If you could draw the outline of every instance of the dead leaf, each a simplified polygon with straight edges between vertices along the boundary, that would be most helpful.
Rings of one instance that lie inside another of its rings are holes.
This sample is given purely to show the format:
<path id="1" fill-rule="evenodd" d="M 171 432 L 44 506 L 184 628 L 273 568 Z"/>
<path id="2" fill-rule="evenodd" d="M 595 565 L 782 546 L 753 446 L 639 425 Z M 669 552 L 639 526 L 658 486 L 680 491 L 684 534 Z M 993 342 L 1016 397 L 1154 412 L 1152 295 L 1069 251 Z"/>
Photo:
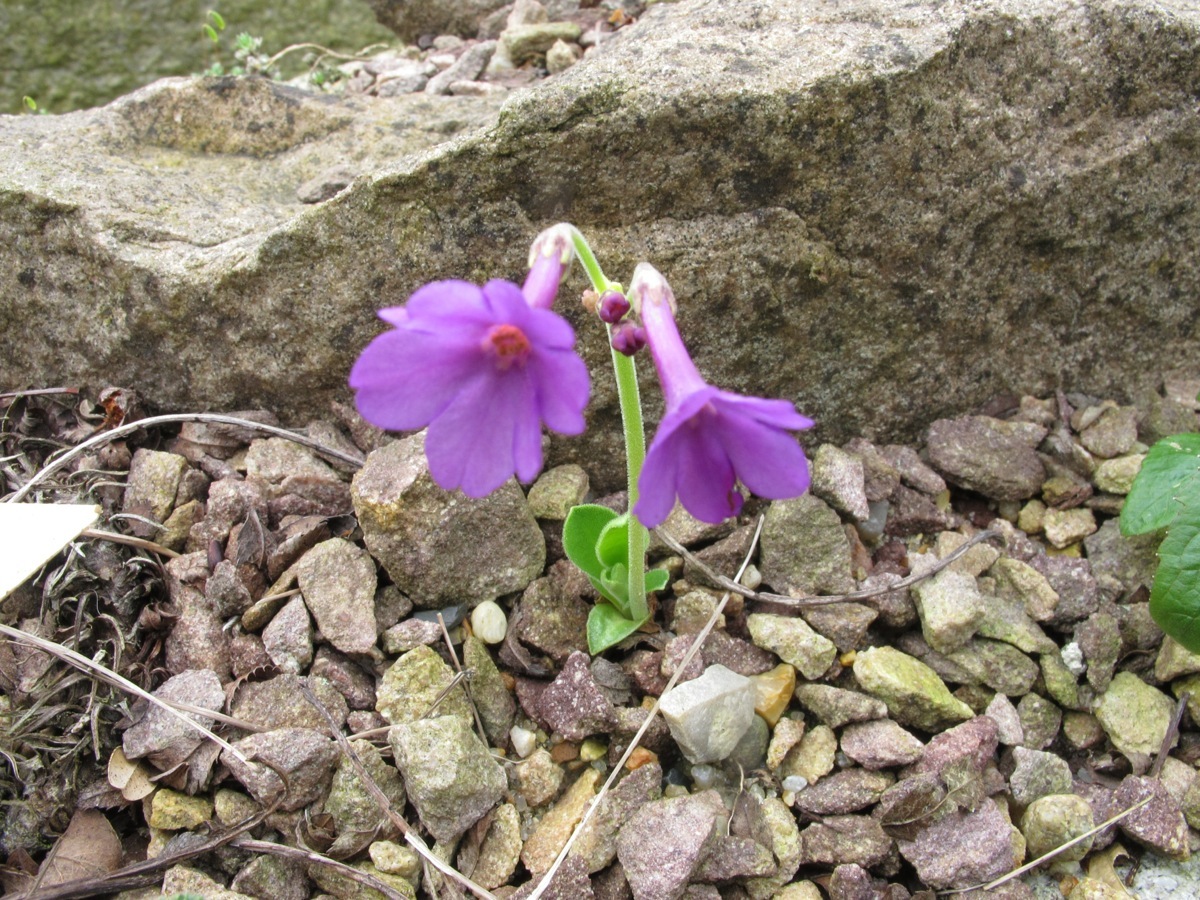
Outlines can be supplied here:
<path id="1" fill-rule="evenodd" d="M 155 787 L 151 779 L 151 771 L 141 762 L 128 760 L 121 747 L 117 747 L 112 753 L 108 763 L 107 772 L 109 784 L 121 792 L 123 797 L 130 802 L 137 802 L 152 793 Z"/>
<path id="2" fill-rule="evenodd" d="M 41 886 L 45 887 L 85 878 L 96 878 L 114 871 L 120 866 L 122 859 L 122 846 L 119 838 L 103 813 L 97 810 L 81 810 L 75 812 L 67 829 L 58 840 L 42 867 Z"/>
<path id="3" fill-rule="evenodd" d="M 1120 843 L 1114 843 L 1107 849 L 1092 856 L 1087 865 L 1087 874 L 1089 879 L 1099 882 L 1116 892 L 1116 896 L 1130 898 L 1134 898 L 1133 894 L 1127 889 L 1121 876 L 1116 872 L 1115 867 L 1117 859 L 1122 857 L 1129 859 L 1129 854 Z"/>

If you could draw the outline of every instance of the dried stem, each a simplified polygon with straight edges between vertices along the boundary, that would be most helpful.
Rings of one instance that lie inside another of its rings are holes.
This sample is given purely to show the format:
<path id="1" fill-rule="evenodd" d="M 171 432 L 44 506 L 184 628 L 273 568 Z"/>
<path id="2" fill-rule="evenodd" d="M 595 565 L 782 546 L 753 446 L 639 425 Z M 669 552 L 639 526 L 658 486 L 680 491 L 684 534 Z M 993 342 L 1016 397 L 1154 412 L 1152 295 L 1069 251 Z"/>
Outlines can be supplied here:
<path id="1" fill-rule="evenodd" d="M 873 599 L 881 595 L 906 588 L 936 574 L 957 560 L 978 543 L 1000 536 L 999 531 L 989 530 L 981 531 L 927 570 L 913 574 L 889 585 L 841 594 L 799 598 L 764 592 L 755 592 L 717 573 L 700 560 L 670 534 L 660 528 L 655 530 L 656 535 L 672 550 L 696 567 L 715 583 L 732 593 L 738 594 L 749 600 L 801 607 L 807 607 Z"/>
<path id="2" fill-rule="evenodd" d="M 362 459 L 327 446 L 305 435 L 262 423 L 219 414 L 199 413 L 161 415 L 138 420 L 94 435 L 66 452 L 40 470 L 23 486 L 8 498 L 6 502 L 19 502 L 32 491 L 34 487 L 90 449 L 145 428 L 163 425 L 195 422 L 227 425 L 249 429 L 289 440 L 310 448 L 325 456 L 356 467 L 362 467 Z"/>
<path id="3" fill-rule="evenodd" d="M 322 865 L 366 887 L 379 892 L 392 900 L 407 900 L 407 895 L 396 890 L 386 883 L 367 872 L 315 852 L 272 842 L 242 836 L 234 839 L 230 844 L 240 849 L 272 855 L 294 860 Z"/>
<path id="4" fill-rule="evenodd" d="M 244 763 L 250 766 L 250 761 L 233 746 L 210 730 L 182 713 L 172 705 L 149 693 L 124 677 L 79 653 L 57 643 L 0 623 L 0 633 L 14 640 L 34 646 L 109 684 L 129 692 L 159 707 L 216 743 Z M 195 710 L 205 716 L 215 718 L 217 714 L 207 710 Z"/>

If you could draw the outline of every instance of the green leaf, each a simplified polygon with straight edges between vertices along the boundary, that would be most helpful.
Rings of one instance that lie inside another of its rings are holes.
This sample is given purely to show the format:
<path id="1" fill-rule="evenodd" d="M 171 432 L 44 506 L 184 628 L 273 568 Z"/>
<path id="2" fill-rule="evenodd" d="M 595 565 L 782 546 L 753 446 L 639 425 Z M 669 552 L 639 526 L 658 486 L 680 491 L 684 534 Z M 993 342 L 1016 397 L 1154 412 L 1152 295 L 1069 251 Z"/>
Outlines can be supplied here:
<path id="1" fill-rule="evenodd" d="M 1150 449 L 1135 480 L 1120 515 L 1120 531 L 1126 535 L 1142 534 L 1170 525 L 1183 507 L 1200 502 L 1200 434 L 1186 433 L 1165 437 Z"/>
<path id="2" fill-rule="evenodd" d="M 209 10 L 208 13 L 208 17 L 215 26 L 217 30 L 224 30 L 226 26 L 226 23 L 223 17 L 217 11 Z"/>
<path id="3" fill-rule="evenodd" d="M 598 536 L 596 542 L 596 554 L 601 564 L 607 567 L 627 563 L 629 517 L 627 513 L 616 517 L 606 524 Z"/>
<path id="4" fill-rule="evenodd" d="M 628 582 L 627 568 L 624 562 L 604 569 L 600 580 L 601 586 L 601 593 L 612 603 L 614 607 L 624 615 L 629 615 Z"/>
<path id="5" fill-rule="evenodd" d="M 23 104 L 31 111 L 38 111 L 38 104 L 31 96 L 25 95 L 22 99 Z"/>
<path id="6" fill-rule="evenodd" d="M 598 603 L 590 612 L 587 624 L 587 631 L 589 651 L 595 655 L 615 645 L 638 630 L 645 620 L 635 621 L 628 618 L 608 603 Z"/>
<path id="7" fill-rule="evenodd" d="M 217 43 L 219 40 L 218 32 L 210 25 L 206 23 L 203 27 L 204 32 L 213 43 Z"/>
<path id="8" fill-rule="evenodd" d="M 664 569 L 655 568 L 647 571 L 645 575 L 645 588 L 648 593 L 664 590 L 669 579 L 669 572 Z"/>
<path id="9" fill-rule="evenodd" d="M 564 550 L 569 559 L 580 569 L 592 578 L 594 583 L 598 582 L 602 576 L 605 568 L 597 556 L 596 549 L 600 534 L 608 523 L 617 518 L 617 514 L 606 507 L 593 504 L 584 504 L 572 508 L 564 522 L 563 535 Z"/>
<path id="10" fill-rule="evenodd" d="M 1158 549 L 1160 561 L 1151 591 L 1150 610 L 1152 617 L 1167 634 L 1193 653 L 1200 653 L 1200 507 L 1193 505 L 1185 508 L 1171 524 L 1166 537 Z"/>

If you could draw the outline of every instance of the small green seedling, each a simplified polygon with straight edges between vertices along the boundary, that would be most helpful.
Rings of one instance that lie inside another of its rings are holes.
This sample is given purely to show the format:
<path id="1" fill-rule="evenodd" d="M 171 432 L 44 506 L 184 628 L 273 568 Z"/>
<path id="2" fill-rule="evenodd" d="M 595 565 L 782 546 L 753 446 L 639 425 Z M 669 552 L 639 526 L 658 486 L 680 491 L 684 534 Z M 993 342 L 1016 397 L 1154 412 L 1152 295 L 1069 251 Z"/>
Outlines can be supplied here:
<path id="1" fill-rule="evenodd" d="M 1151 591 L 1150 610 L 1153 619 L 1167 634 L 1193 653 L 1200 653 L 1200 434 L 1185 433 L 1170 436 L 1156 443 L 1149 451 L 1136 478 L 1120 515 L 1120 531 L 1126 535 L 1136 535 L 1166 529 L 1166 535 L 1158 550 L 1159 562 Z"/>
<path id="2" fill-rule="evenodd" d="M 587 575 L 593 586 L 605 600 L 594 607 L 588 618 L 587 631 L 589 647 L 594 654 L 618 643 L 639 629 L 649 618 L 648 610 L 635 608 L 637 601 L 631 601 L 628 588 L 627 550 L 631 520 L 629 514 L 620 515 L 604 506 L 586 504 L 572 508 L 564 524 L 563 545 L 568 558 Z M 645 591 L 650 592 L 662 590 L 668 581 L 668 571 L 661 569 L 651 569 L 645 573 Z M 634 521 L 633 527 L 645 529 Z"/>

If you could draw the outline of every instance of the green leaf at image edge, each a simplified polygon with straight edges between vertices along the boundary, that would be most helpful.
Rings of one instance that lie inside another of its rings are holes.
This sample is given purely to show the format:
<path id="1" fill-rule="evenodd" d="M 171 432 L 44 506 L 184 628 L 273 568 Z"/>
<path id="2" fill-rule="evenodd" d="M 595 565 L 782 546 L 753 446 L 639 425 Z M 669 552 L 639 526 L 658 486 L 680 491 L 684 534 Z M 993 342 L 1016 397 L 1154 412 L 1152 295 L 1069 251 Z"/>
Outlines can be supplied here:
<path id="1" fill-rule="evenodd" d="M 1200 508 L 1194 505 L 1184 509 L 1171 525 L 1159 551 L 1160 562 L 1154 579 L 1150 600 L 1150 612 L 1155 622 L 1172 638 L 1193 653 L 1200 653 Z"/>
<path id="2" fill-rule="evenodd" d="M 1130 535 L 1147 533 L 1167 526 L 1190 504 L 1200 503 L 1200 434 L 1186 433 L 1169 436 L 1159 441 L 1149 450 L 1122 509 L 1119 521 L 1121 534 Z"/>
<path id="3" fill-rule="evenodd" d="M 617 644 L 638 630 L 646 620 L 636 621 L 627 618 L 610 603 L 597 603 L 588 615 L 587 632 L 589 650 L 592 655 L 596 655 Z"/>

